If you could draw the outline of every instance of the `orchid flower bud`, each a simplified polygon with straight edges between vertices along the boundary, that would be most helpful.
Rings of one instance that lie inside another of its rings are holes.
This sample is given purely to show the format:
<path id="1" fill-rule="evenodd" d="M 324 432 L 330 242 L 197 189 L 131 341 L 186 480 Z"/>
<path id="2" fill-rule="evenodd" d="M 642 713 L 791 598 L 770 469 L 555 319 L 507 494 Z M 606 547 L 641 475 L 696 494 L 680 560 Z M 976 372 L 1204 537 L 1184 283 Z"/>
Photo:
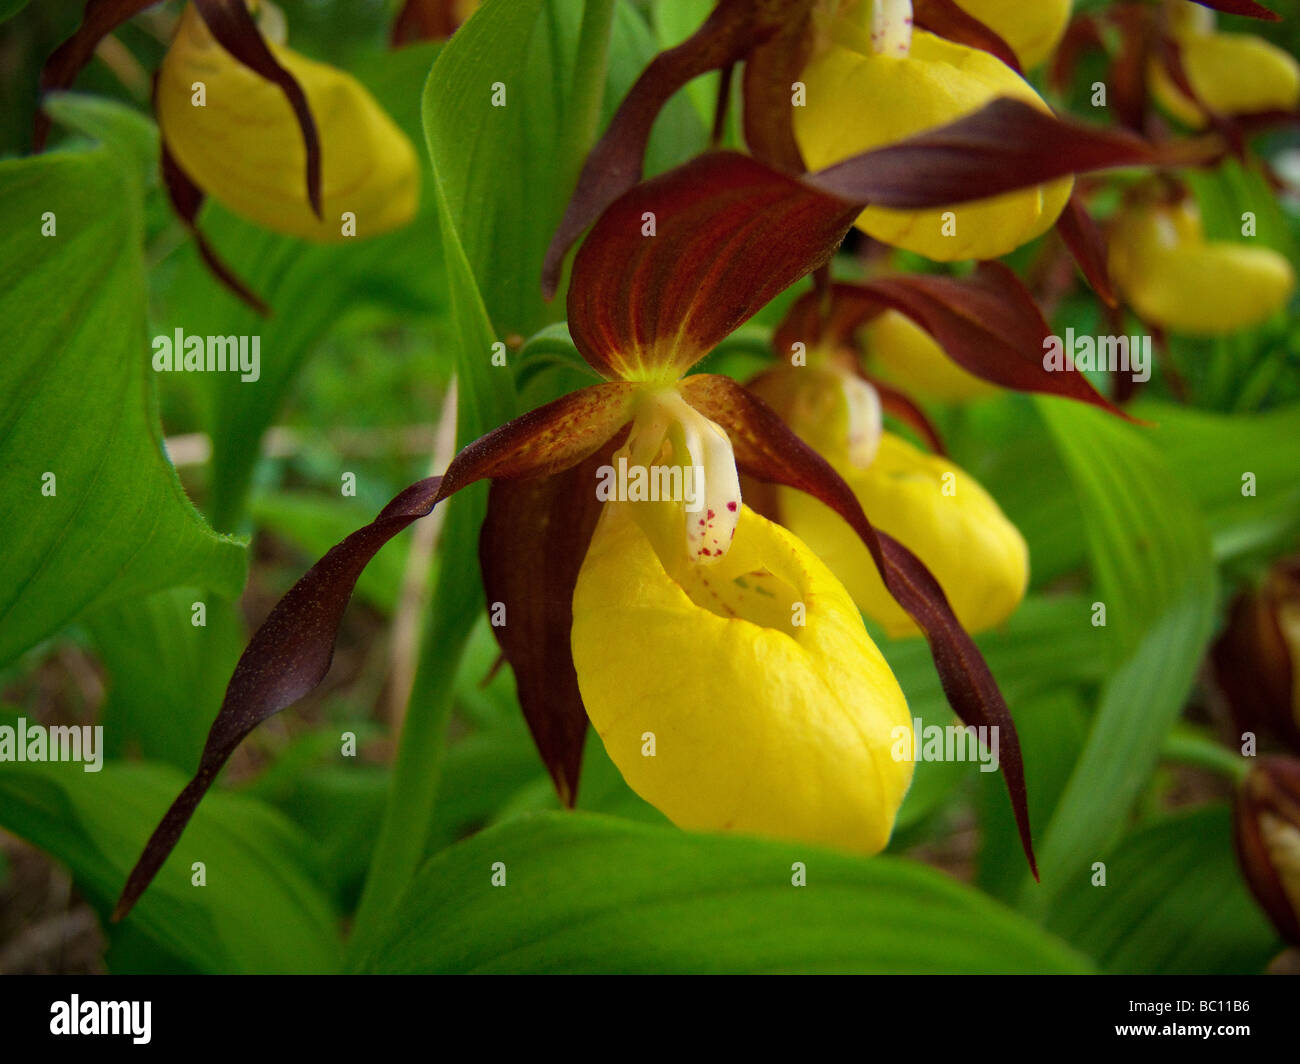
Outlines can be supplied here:
<path id="1" fill-rule="evenodd" d="M 1238 115 L 1274 111 L 1295 111 L 1300 102 L 1300 64 L 1289 52 L 1256 35 L 1213 32 L 1213 13 L 1193 3 L 1184 3 L 1176 10 L 1172 25 L 1182 67 L 1189 86 L 1204 104 L 1221 115 Z M 1181 122 L 1195 129 L 1205 128 L 1210 117 L 1176 85 L 1162 63 L 1153 58 L 1148 69 L 1148 82 L 1152 93 L 1162 107 Z M 1194 8 L 1206 15 L 1181 11 Z"/>
<path id="2" fill-rule="evenodd" d="M 1260 759 L 1243 780 L 1234 807 L 1236 845 L 1243 873 L 1253 893 L 1282 936 L 1293 945 L 1300 946 L 1300 762 L 1292 758 L 1268 757 Z"/>
<path id="3" fill-rule="evenodd" d="M 660 554 L 635 513 L 642 504 L 607 503 L 580 570 L 573 598 L 572 654 L 583 703 L 610 756 L 632 789 L 685 829 L 737 831 L 827 844 L 862 853 L 883 850 L 912 776 L 911 725 L 905 697 L 847 593 L 817 556 L 788 532 L 742 507 L 737 537 L 725 557 L 711 567 L 695 564 L 680 547 Z"/>
<path id="4" fill-rule="evenodd" d="M 1068 25 L 1072 9 L 1072 0 L 955 0 L 958 6 L 996 32 L 1011 48 L 1026 70 L 1036 67 L 1050 56 L 1060 41 Z"/>
<path id="5" fill-rule="evenodd" d="M 1026 81 L 993 55 L 914 30 L 907 54 L 877 53 L 869 34 L 842 18 L 831 24 L 831 44 L 807 65 L 800 76 L 806 87 L 806 106 L 793 108 L 797 143 L 810 169 L 817 170 L 864 151 L 881 147 L 965 117 L 1000 97 L 1012 97 L 1048 111 L 1048 107 Z M 942 261 L 997 258 L 1038 237 L 1053 225 L 1069 199 L 1074 180 L 1068 177 L 1040 186 L 945 208 L 908 211 L 869 206 L 857 217 L 856 226 L 877 240 Z"/>
<path id="6" fill-rule="evenodd" d="M 1286 258 L 1271 249 L 1205 239 L 1199 214 L 1193 202 L 1189 200 L 1174 205 L 1158 204 L 1135 205 L 1120 211 L 1113 223 L 1110 245 L 1110 267 L 1113 280 L 1123 296 L 1144 321 L 1176 333 L 1201 336 L 1223 335 L 1258 325 L 1285 305 L 1295 286 L 1295 272 Z"/>
<path id="7" fill-rule="evenodd" d="M 303 57 L 275 40 L 284 20 L 270 4 L 261 4 L 261 28 L 275 59 L 297 79 L 307 98 L 321 138 L 321 217 L 315 216 L 303 180 L 306 152 L 297 118 L 281 90 L 235 59 L 216 41 L 193 5 L 186 7 L 158 74 L 154 107 L 166 146 L 182 170 L 197 187 L 236 213 L 268 229 L 320 242 L 341 241 L 355 235 L 377 235 L 409 223 L 418 206 L 419 166 L 413 145 L 359 81 L 340 69 Z"/>
<path id="8" fill-rule="evenodd" d="M 1234 600 L 1225 630 L 1215 644 L 1211 654 L 1215 678 L 1226 699 L 1238 729 L 1275 735 L 1300 754 L 1300 560 L 1293 559 L 1275 564 L 1259 589 L 1246 592 Z"/>

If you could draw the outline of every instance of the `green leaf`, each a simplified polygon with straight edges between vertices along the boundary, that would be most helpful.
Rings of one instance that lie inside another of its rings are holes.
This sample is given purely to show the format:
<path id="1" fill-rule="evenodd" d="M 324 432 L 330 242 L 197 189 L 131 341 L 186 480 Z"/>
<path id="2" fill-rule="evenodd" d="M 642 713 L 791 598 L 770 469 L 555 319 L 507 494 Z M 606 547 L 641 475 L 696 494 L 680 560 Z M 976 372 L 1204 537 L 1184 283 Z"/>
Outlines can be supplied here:
<path id="1" fill-rule="evenodd" d="M 1114 417 L 1064 401 L 1044 399 L 1038 402 L 1074 481 L 1082 507 L 1098 601 L 1105 605 L 1107 627 L 1091 629 L 1099 641 L 1094 652 L 1119 663 L 1102 690 L 1086 744 L 1046 832 L 1039 826 L 1041 888 L 1028 883 L 1024 897 L 1030 906 L 1045 906 L 1051 896 L 1067 886 L 1076 890 L 1088 882 L 1090 864 L 1119 831 L 1155 766 L 1161 741 L 1177 720 L 1190 689 L 1212 625 L 1216 583 L 1208 533 L 1198 512 L 1149 440 Z M 1080 626 L 1091 626 L 1090 618 L 1079 618 Z"/>
<path id="2" fill-rule="evenodd" d="M 220 791 L 208 796 L 155 882 L 122 927 L 146 938 L 162 951 L 208 973 L 327 972 L 338 969 L 341 953 L 335 915 L 314 883 L 313 857 L 306 839 L 279 814 L 259 802 Z M 0 764 L 0 825 L 68 865 L 77 884 L 105 920 L 143 842 L 186 779 L 165 765 L 109 763 L 95 774 L 74 763 Z M 193 862 L 204 864 L 206 886 L 192 886 Z"/>
<path id="3" fill-rule="evenodd" d="M 117 758 L 129 753 L 169 764 L 189 774 L 196 766 L 209 729 L 218 712 L 227 683 L 246 641 L 243 623 L 233 602 L 206 596 L 192 589 L 174 589 L 139 599 L 116 603 L 91 613 L 85 620 L 110 679 L 108 695 L 99 719 L 105 729 L 107 756 Z M 203 602 L 205 625 L 193 625 L 195 602 Z"/>
<path id="4" fill-rule="evenodd" d="M 1222 562 L 1254 549 L 1278 549 L 1300 529 L 1300 404 L 1245 416 L 1230 416 L 1151 401 L 1138 404 L 1134 413 L 1155 423 L 1152 435 L 1175 478 L 1187 486 L 1203 513 L 1213 539 L 1215 557 Z M 1253 474 L 1253 484 L 1248 484 L 1245 474 Z"/>
<path id="5" fill-rule="evenodd" d="M 1096 959 L 1110 972 L 1148 974 L 1257 974 L 1283 946 L 1242 881 L 1234 854 L 1229 809 L 1220 804 L 1174 815 L 1138 830 L 1104 855 L 1105 886 L 1080 885 L 1059 896 L 1050 913 L 1048 927 Z"/>
<path id="6" fill-rule="evenodd" d="M 153 128 L 135 113 L 107 102 L 67 96 L 50 102 L 55 118 L 100 141 L 98 146 L 0 162 L 0 393 L 6 397 L 0 421 L 0 461 L 7 483 L 0 509 L 6 547 L 0 553 L 0 663 L 47 637 L 90 607 L 182 584 L 200 586 L 232 599 L 242 587 L 246 562 L 243 544 L 214 534 L 191 506 L 162 447 L 146 331 L 141 209 L 145 177 L 157 160 Z M 53 213 L 56 236 L 42 236 L 47 211 Z"/>
<path id="7" fill-rule="evenodd" d="M 4 22 L 16 15 L 26 6 L 29 0 L 0 0 L 0 22 Z"/>
<path id="8" fill-rule="evenodd" d="M 551 814 L 519 818 L 442 852 L 427 864 L 387 923 L 369 968 L 383 972 L 650 973 L 675 972 L 1086 972 L 1087 962 L 1029 921 L 925 866 L 889 857 L 859 858 L 801 844 L 687 833 L 582 813 Z M 805 864 L 807 886 L 792 886 L 794 861 Z M 491 885 L 495 862 L 504 866 L 506 887 Z"/>

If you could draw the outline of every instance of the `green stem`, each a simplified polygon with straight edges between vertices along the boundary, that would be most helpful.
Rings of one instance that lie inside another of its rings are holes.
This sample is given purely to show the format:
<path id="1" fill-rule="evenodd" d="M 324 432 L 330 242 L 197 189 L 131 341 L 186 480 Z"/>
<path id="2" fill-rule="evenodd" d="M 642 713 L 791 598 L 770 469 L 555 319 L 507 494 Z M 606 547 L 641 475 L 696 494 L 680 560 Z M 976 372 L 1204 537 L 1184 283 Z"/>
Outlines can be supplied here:
<path id="1" fill-rule="evenodd" d="M 1177 729 L 1169 734 L 1162 743 L 1161 759 L 1207 770 L 1227 777 L 1239 783 L 1249 770 L 1249 760 L 1196 732 L 1185 729 Z"/>
<path id="2" fill-rule="evenodd" d="M 456 669 L 471 628 L 483 607 L 476 581 L 470 594 L 463 566 L 476 564 L 478 530 L 486 510 L 486 485 L 469 488 L 452 501 L 440 548 L 445 556 L 421 640 L 420 654 L 390 785 L 387 804 L 361 898 L 348 951 L 348 968 L 360 968 L 373 948 L 376 935 L 409 886 L 425 855 L 435 806 L 447 725 L 452 709 Z M 567 121 L 559 139 L 560 159 L 570 167 L 574 180 L 594 137 L 600 113 L 615 0 L 587 0 L 579 35 Z M 473 391 L 466 386 L 460 394 L 460 423 L 465 428 L 467 410 L 474 405 Z"/>
<path id="3" fill-rule="evenodd" d="M 421 639 L 418 662 L 389 788 L 388 800 L 358 909 L 348 952 L 348 968 L 355 969 L 368 955 L 376 932 L 401 898 L 425 856 L 440 777 L 447 724 L 451 714 L 457 666 L 472 626 L 482 608 L 481 595 L 468 593 L 460 564 L 443 564 Z M 448 504 L 453 506 L 444 529 L 443 544 L 451 558 L 472 559 L 484 508 L 481 489 L 471 488 Z"/>
<path id="4" fill-rule="evenodd" d="M 594 142 L 600 116 L 605 84 L 614 5 L 614 0 L 586 0 L 575 59 L 572 91 L 566 110 L 566 120 L 559 136 L 558 158 L 567 171 L 566 192 L 572 189 L 587 154 Z"/>

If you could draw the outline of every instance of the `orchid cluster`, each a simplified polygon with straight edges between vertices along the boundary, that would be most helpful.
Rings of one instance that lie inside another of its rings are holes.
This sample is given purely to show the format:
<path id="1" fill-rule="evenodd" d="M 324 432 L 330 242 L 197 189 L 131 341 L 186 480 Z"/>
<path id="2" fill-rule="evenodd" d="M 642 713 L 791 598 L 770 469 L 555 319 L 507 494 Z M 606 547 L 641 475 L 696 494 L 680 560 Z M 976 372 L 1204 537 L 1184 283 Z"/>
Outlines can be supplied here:
<path id="1" fill-rule="evenodd" d="M 1176 168 L 1213 165 L 1245 149 L 1244 132 L 1295 117 L 1300 71 L 1292 57 L 1254 38 L 1215 33 L 1212 7 L 1242 12 L 1254 4 L 1119 4 L 1108 12 L 1120 34 L 1124 127 L 1060 118 L 1022 73 L 1052 60 L 1053 78 L 1066 78 L 1085 52 L 1112 46 L 1097 16 L 1071 20 L 1070 0 L 720 0 L 697 33 L 651 60 L 588 155 L 538 277 L 548 297 L 563 288 L 571 341 L 599 380 L 510 421 L 460 450 L 442 475 L 414 484 L 316 564 L 275 607 L 240 658 L 195 776 L 152 836 L 119 901 L 119 917 L 141 896 L 230 754 L 257 724 L 306 695 L 327 673 L 340 620 L 359 573 L 384 543 L 470 483 L 492 482 L 480 553 L 487 602 L 504 604 L 509 622 L 493 629 L 517 682 L 522 710 L 561 799 L 573 804 L 589 723 L 630 787 L 681 827 L 808 840 L 870 855 L 886 847 L 914 770 L 896 740 L 912 730 L 907 698 L 862 618 L 891 638 L 924 637 L 952 708 L 966 725 L 1000 729 L 1002 770 L 1028 862 L 1034 861 L 1021 754 L 1011 713 L 972 636 L 1002 626 L 1025 597 L 1031 563 L 1025 539 L 975 477 L 948 457 L 927 402 L 972 403 L 1007 390 L 1059 396 L 1129 417 L 1081 372 L 1050 372 L 1041 358 L 1051 330 L 1032 290 L 999 260 L 1054 230 L 1112 316 L 1128 310 L 1158 334 L 1225 335 L 1275 315 L 1296 284 L 1289 262 L 1274 251 L 1207 239 Z M 317 242 L 389 232 L 412 218 L 421 189 L 415 149 L 357 81 L 287 48 L 285 20 L 270 3 L 198 0 L 184 10 L 153 89 L 167 189 L 192 232 L 205 196 L 264 227 Z M 654 119 L 673 93 L 711 69 L 724 72 L 713 147 L 648 181 L 641 172 Z M 794 286 L 765 367 L 744 383 L 699 365 L 756 313 Z M 621 466 L 693 477 L 699 499 L 597 498 L 599 470 Z M 68 84 L 99 38 L 147 3 L 90 4 L 85 25 L 49 62 L 47 88 Z M 394 39 L 453 30 L 476 6 L 406 4 Z M 733 71 L 739 65 L 744 150 L 720 147 Z M 200 243 L 218 278 L 251 302 L 258 299 Z M 834 256 L 855 229 L 856 268 L 832 271 Z M 1123 202 L 1101 225 L 1089 204 L 1117 195 Z M 217 106 L 194 106 L 199 86 Z"/>

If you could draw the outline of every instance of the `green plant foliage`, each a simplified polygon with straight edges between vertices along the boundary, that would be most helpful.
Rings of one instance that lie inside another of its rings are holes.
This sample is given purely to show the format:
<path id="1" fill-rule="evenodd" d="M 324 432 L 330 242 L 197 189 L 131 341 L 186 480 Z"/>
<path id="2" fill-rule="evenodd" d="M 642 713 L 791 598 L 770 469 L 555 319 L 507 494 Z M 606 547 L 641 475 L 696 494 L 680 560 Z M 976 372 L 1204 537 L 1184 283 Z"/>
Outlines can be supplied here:
<path id="1" fill-rule="evenodd" d="M 335 913 L 314 882 L 313 858 L 307 840 L 280 815 L 263 804 L 234 795 L 215 793 L 202 809 L 146 899 L 123 927 L 200 972 L 328 972 L 339 967 L 340 950 Z M 79 886 L 106 917 L 145 838 L 186 778 L 174 769 L 150 763 L 106 764 L 100 773 L 86 773 L 79 764 L 0 764 L 0 826 L 37 845 L 68 866 Z M 206 886 L 194 886 L 194 861 L 203 863 Z"/>
<path id="2" fill-rule="evenodd" d="M 389 922 L 367 970 L 390 972 L 840 972 L 1086 972 L 1088 962 L 1022 917 L 920 865 L 888 858 L 861 860 L 807 846 L 737 838 L 709 837 L 578 814 L 541 814 L 488 830 L 432 859 Z M 805 865 L 807 887 L 792 886 L 794 861 Z M 499 861 L 507 887 L 493 887 L 491 879 Z"/>
<path id="3" fill-rule="evenodd" d="M 0 562 L 0 663 L 49 636 L 87 608 L 185 583 L 232 598 L 243 584 L 245 559 L 242 544 L 213 533 L 188 501 L 161 446 L 145 323 L 145 279 L 142 252 L 141 191 L 156 151 L 155 134 L 145 122 L 114 104 L 67 96 L 50 104 L 57 117 L 99 143 L 34 158 L 0 162 L 0 350 L 0 388 L 6 403 L 0 453 L 9 486 L 0 509 L 7 544 Z M 47 223 L 55 235 L 41 235 Z"/>

